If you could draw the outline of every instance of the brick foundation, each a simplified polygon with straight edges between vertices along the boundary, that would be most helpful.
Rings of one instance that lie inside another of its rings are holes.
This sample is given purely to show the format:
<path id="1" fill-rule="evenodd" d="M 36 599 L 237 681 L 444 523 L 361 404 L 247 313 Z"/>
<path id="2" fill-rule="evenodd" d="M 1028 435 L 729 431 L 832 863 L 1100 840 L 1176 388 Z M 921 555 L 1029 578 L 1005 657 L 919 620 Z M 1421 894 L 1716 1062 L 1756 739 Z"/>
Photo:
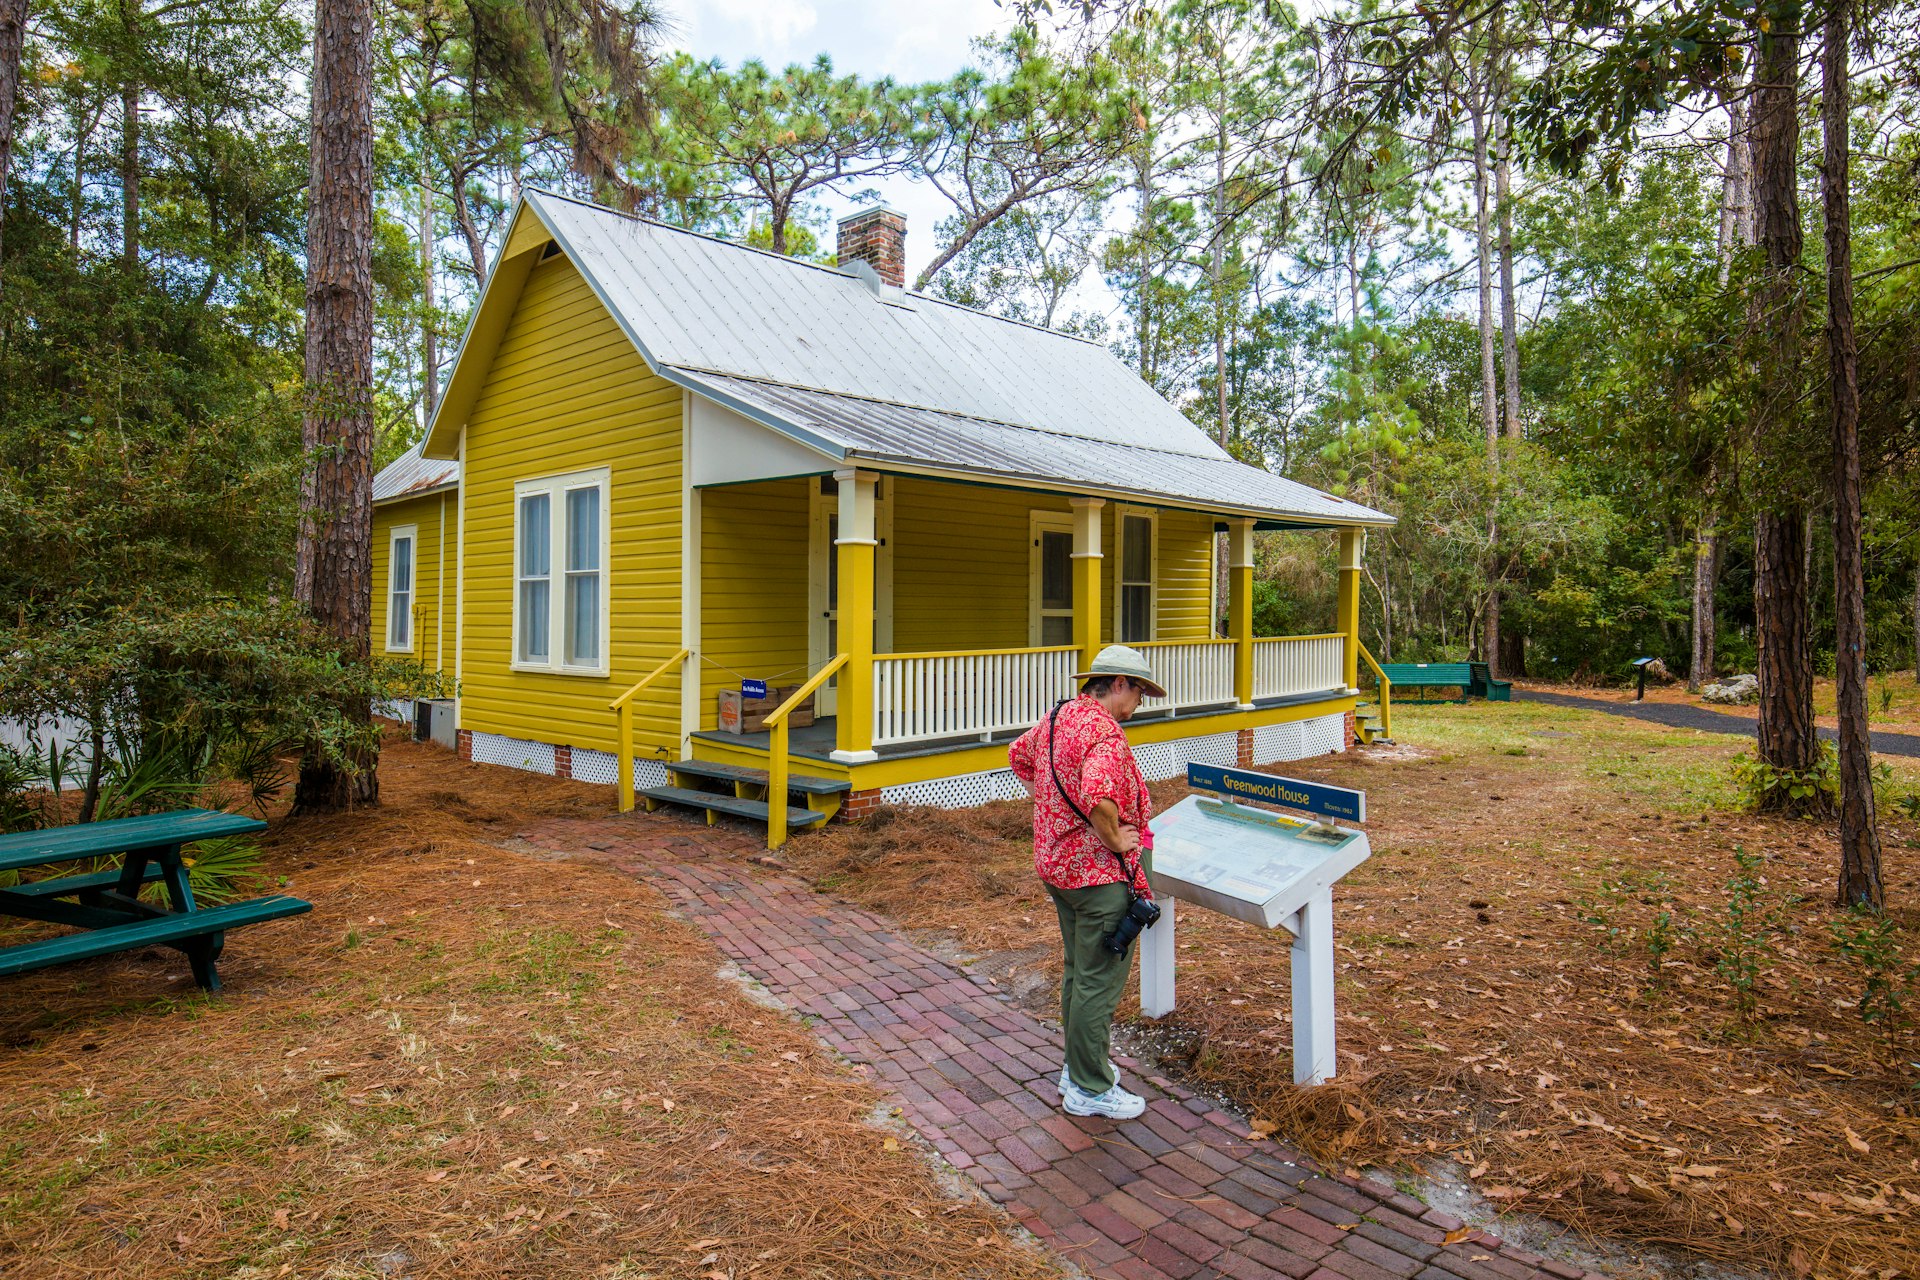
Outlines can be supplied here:
<path id="1" fill-rule="evenodd" d="M 1255 735 L 1253 729 L 1242 729 L 1237 732 L 1236 763 L 1239 768 L 1253 768 L 1256 763 L 1254 759 L 1255 745 Z"/>
<path id="2" fill-rule="evenodd" d="M 835 822 L 856 822 L 869 815 L 881 806 L 881 792 L 877 789 L 850 792 L 843 797 L 842 803 L 834 818 Z"/>
<path id="3" fill-rule="evenodd" d="M 1357 726 L 1356 713 L 1350 710 L 1345 713 L 1343 720 L 1343 751 L 1352 751 L 1357 744 Z"/>
<path id="4" fill-rule="evenodd" d="M 566 745 L 554 746 L 554 776 L 559 778 L 572 779 L 571 747 Z"/>
<path id="5" fill-rule="evenodd" d="M 456 731 L 456 741 L 457 753 L 460 759 L 469 761 L 473 760 L 473 745 L 472 730 L 460 729 Z"/>

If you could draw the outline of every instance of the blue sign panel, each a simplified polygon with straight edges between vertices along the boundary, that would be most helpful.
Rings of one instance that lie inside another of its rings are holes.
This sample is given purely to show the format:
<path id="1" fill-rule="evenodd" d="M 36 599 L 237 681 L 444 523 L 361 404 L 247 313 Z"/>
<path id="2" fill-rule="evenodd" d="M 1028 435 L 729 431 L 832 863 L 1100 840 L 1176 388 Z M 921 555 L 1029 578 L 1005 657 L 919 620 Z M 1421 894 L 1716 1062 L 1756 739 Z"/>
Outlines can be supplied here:
<path id="1" fill-rule="evenodd" d="M 1260 802 L 1356 822 L 1366 821 L 1364 792 L 1257 772 L 1196 763 L 1190 763 L 1188 773 L 1188 785 L 1196 790 L 1207 791 L 1233 799 Z"/>
<path id="2" fill-rule="evenodd" d="M 768 687 L 765 680 L 744 678 L 741 681 L 741 692 L 743 697 L 756 699 L 765 698 L 768 694 Z"/>

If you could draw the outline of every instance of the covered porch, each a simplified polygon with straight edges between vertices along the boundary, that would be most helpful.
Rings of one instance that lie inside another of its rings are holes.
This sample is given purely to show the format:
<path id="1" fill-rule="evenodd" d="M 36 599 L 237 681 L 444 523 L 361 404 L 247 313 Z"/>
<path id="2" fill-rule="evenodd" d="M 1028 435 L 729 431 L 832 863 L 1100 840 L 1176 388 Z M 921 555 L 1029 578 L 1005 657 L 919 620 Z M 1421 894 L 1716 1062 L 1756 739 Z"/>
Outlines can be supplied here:
<path id="1" fill-rule="evenodd" d="M 1004 764 L 1004 745 L 1072 691 L 1071 674 L 1116 639 L 1142 649 L 1168 693 L 1144 704 L 1129 730 L 1137 737 L 1172 740 L 1350 711 L 1357 687 L 1359 570 L 1364 528 L 1340 528 L 1340 603 L 1328 632 L 1286 637 L 1253 636 L 1254 533 L 1257 527 L 1327 530 L 1329 524 L 1263 525 L 1258 518 L 1088 495 L 961 482 L 873 468 L 844 468 L 830 474 L 714 485 L 697 492 L 699 646 L 698 706 L 688 708 L 691 758 L 767 768 L 776 756 L 812 773 L 849 779 L 856 791 Z M 717 695 L 746 679 L 764 680 L 770 689 L 806 687 L 771 727 L 750 734 L 719 731 Z M 809 726 L 784 723 L 809 696 L 817 714 Z"/>

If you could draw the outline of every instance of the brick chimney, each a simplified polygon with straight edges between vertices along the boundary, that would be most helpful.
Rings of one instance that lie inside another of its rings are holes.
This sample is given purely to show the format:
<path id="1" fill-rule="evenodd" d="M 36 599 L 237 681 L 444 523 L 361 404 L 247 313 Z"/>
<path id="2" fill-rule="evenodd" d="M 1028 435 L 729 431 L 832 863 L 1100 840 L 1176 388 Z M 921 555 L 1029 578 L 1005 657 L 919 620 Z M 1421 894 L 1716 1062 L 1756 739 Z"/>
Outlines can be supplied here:
<path id="1" fill-rule="evenodd" d="M 905 287 L 905 257 L 906 219 L 901 213 L 886 207 L 864 209 L 838 222 L 837 254 L 839 263 L 844 269 L 857 260 L 868 262 L 883 282 L 898 288 Z"/>

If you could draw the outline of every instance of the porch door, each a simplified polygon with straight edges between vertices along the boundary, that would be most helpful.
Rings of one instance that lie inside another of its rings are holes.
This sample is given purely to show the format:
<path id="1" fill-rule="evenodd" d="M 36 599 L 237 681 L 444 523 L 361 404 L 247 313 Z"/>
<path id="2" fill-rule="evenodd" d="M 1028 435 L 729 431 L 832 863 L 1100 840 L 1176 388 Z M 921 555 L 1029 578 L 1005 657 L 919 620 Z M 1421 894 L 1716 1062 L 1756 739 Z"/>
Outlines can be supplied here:
<path id="1" fill-rule="evenodd" d="M 1030 645 L 1034 647 L 1068 646 L 1074 643 L 1073 525 L 1071 515 L 1036 512 L 1031 515 L 1030 585 Z"/>
<path id="2" fill-rule="evenodd" d="M 827 475 L 814 484 L 810 506 L 808 676 L 840 652 L 838 626 L 839 567 L 836 545 L 839 534 L 837 482 Z M 877 485 L 875 523 L 877 541 L 875 572 L 875 653 L 891 652 L 893 627 L 892 512 L 889 480 L 882 476 Z M 816 698 L 816 716 L 837 715 L 837 677 L 821 687 Z"/>

